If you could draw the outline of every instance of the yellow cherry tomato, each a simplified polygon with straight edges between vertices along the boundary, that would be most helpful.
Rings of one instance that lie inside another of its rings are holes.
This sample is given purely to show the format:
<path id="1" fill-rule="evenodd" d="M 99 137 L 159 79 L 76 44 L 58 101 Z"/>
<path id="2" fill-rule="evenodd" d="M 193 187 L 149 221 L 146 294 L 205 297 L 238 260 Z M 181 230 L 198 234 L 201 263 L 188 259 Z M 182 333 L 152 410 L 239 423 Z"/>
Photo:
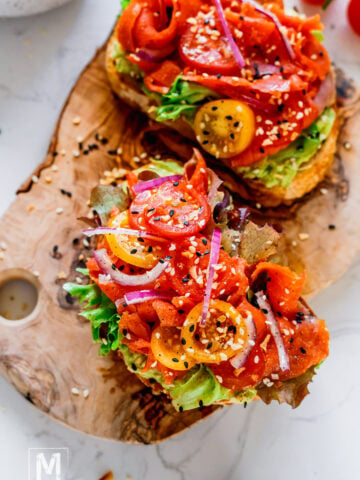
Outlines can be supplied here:
<path id="1" fill-rule="evenodd" d="M 153 268 L 158 262 L 162 252 L 161 247 L 157 246 L 151 246 L 149 253 L 149 249 L 150 245 L 147 239 L 121 234 L 107 234 L 105 236 L 111 250 L 116 256 L 131 265 L 143 268 Z M 128 217 L 128 212 L 123 212 L 110 220 L 108 226 L 113 228 L 114 227 L 129 228 Z"/>
<path id="2" fill-rule="evenodd" d="M 242 152 L 250 145 L 255 133 L 255 117 L 253 112 L 247 104 L 238 100 L 222 99 L 207 103 L 200 108 L 196 115 L 194 125 L 195 133 L 198 141 L 204 150 L 217 158 L 230 158 Z"/>
<path id="3" fill-rule="evenodd" d="M 205 326 L 200 326 L 199 322 L 202 311 L 203 304 L 201 303 L 195 306 L 189 313 L 183 325 L 181 334 L 186 343 L 185 348 L 188 354 L 192 356 L 198 363 L 218 363 L 229 359 L 241 351 L 247 346 L 248 338 L 248 330 L 245 322 L 239 311 L 235 309 L 232 305 L 224 301 L 218 300 L 213 300 L 210 304 L 209 312 Z"/>
<path id="4" fill-rule="evenodd" d="M 196 364 L 196 361 L 186 353 L 182 344 L 184 341 L 181 337 L 181 329 L 174 327 L 163 327 L 159 326 L 152 332 L 151 343 L 151 348 L 156 360 L 163 365 L 174 370 L 181 371 L 188 370 Z"/>

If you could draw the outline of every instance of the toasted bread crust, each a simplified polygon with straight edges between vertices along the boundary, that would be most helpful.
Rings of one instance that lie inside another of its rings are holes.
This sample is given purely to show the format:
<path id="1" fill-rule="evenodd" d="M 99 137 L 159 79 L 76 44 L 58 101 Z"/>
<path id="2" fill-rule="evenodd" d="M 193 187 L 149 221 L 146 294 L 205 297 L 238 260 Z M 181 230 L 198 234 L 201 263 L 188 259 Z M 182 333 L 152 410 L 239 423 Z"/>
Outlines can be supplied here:
<path id="1" fill-rule="evenodd" d="M 309 163 L 309 168 L 303 170 L 298 173 L 289 187 L 285 188 L 280 186 L 269 188 L 264 185 L 261 180 L 248 179 L 239 175 L 242 181 L 243 186 L 242 191 L 244 197 L 250 201 L 258 203 L 265 207 L 276 207 L 282 204 L 289 205 L 300 199 L 315 188 L 324 178 L 327 173 L 330 169 L 333 162 L 337 139 L 340 127 L 340 120 L 337 118 L 329 136 L 321 148 Z M 108 43 L 106 62 L 106 67 L 108 75 L 112 88 L 118 97 L 133 107 L 143 112 L 151 119 L 157 120 L 152 107 L 156 106 L 156 103 L 145 95 L 139 88 L 137 81 L 129 76 L 118 73 L 112 54 L 114 44 L 117 40 L 114 32 Z M 191 126 L 181 118 L 170 122 L 163 122 L 164 125 L 175 130 L 188 139 L 195 141 L 195 135 Z"/>

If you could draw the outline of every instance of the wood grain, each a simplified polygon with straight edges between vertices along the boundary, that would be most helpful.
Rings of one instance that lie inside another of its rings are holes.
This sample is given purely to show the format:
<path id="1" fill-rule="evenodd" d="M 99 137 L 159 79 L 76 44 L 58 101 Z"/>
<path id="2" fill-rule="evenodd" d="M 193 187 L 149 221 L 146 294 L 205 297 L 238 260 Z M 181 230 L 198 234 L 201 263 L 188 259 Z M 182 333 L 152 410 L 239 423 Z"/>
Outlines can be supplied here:
<path id="1" fill-rule="evenodd" d="M 80 77 L 63 108 L 46 157 L 34 173 L 40 179 L 35 184 L 30 177 L 19 189 L 17 197 L 0 222 L 0 242 L 5 241 L 8 246 L 4 259 L 0 261 L 0 281 L 14 269 L 40 273 L 33 281 L 39 285 L 39 304 L 28 323 L 0 322 L 0 372 L 30 401 L 56 419 L 76 429 L 96 435 L 132 443 L 151 443 L 160 441 L 180 432 L 214 412 L 219 406 L 178 414 L 164 396 L 155 396 L 115 357 L 102 358 L 97 355 L 97 346 L 93 345 L 89 325 L 77 316 L 78 309 L 62 291 L 63 278 L 76 280 L 76 266 L 83 266 L 80 255 L 90 255 L 79 234 L 83 224 L 75 219 L 88 213 L 87 202 L 90 190 L 98 184 L 103 172 L 117 166 L 134 168 L 144 161 L 139 158 L 144 148 L 153 153 L 167 153 L 165 145 L 177 140 L 170 133 L 149 122 L 146 117 L 130 109 L 113 96 L 104 69 L 105 47 L 99 51 Z M 303 202 L 299 208 L 266 212 L 257 216 L 260 224 L 266 220 L 282 225 L 284 232 L 283 261 L 298 269 L 309 267 L 307 289 L 310 294 L 334 281 L 347 269 L 359 247 L 360 219 L 358 213 L 360 205 L 360 190 L 357 185 L 360 174 L 359 150 L 360 144 L 358 134 L 360 123 L 358 94 L 353 84 L 338 71 L 338 98 L 343 104 L 344 125 L 339 142 L 339 152 L 332 172 L 324 183 L 329 193 L 323 195 L 318 189 Z M 230 183 L 237 182 L 223 170 L 218 171 Z M 79 150 L 78 140 L 81 136 L 82 154 L 74 156 L 73 151 Z M 309 233 L 309 240 L 299 240 L 299 233 Z M 344 140 L 353 143 L 349 152 L 343 146 Z M 119 146 L 123 149 L 121 157 L 112 154 Z M 329 231 L 328 224 L 335 224 L 337 229 Z M 58 246 L 57 253 L 53 253 L 54 244 Z M 183 142 L 184 152 L 190 151 Z"/>
<path id="2" fill-rule="evenodd" d="M 39 271 L 39 303 L 33 319 L 29 323 L 0 322 L 0 371 L 27 399 L 56 419 L 76 429 L 95 435 L 133 443 L 151 443 L 160 441 L 180 432 L 213 412 L 215 407 L 178 414 L 164 396 L 155 396 L 132 374 L 128 372 L 122 361 L 114 357 L 103 358 L 97 355 L 98 346 L 93 345 L 89 324 L 77 316 L 78 306 L 70 304 L 61 287 L 64 281 L 56 278 L 64 272 L 69 280 L 76 280 L 75 268 L 84 264 L 77 259 L 90 253 L 80 240 L 78 244 L 72 244 L 84 225 L 75 219 L 88 213 L 87 201 L 91 189 L 98 184 L 103 171 L 114 167 L 114 157 L 106 152 L 122 146 L 126 166 L 135 166 L 136 143 L 132 141 L 146 125 L 147 120 L 125 106 L 115 102 L 106 78 L 104 49 L 101 49 L 79 78 L 65 105 L 54 133 L 46 159 L 35 171 L 40 180 L 35 184 L 31 178 L 21 187 L 15 200 L 0 222 L 0 241 L 5 241 L 8 246 L 5 257 L 0 263 L 0 281 L 10 269 L 21 268 L 28 272 Z M 97 144 L 99 148 L 75 158 L 72 152 L 78 149 L 77 136 L 83 137 L 83 150 L 90 144 Z M 110 141 L 104 144 L 94 138 L 96 133 Z M 61 193 L 61 189 L 72 194 L 71 198 Z M 58 245 L 57 253 L 53 254 L 53 245 Z M 79 125 L 73 125 L 76 118 L 80 119 Z M 72 388 L 76 388 L 79 394 L 71 393 Z M 55 213 L 60 208 L 64 209 L 62 214 Z M 90 392 L 84 399 L 83 390 Z M 36 207 L 31 211 L 27 211 L 30 205 Z"/>

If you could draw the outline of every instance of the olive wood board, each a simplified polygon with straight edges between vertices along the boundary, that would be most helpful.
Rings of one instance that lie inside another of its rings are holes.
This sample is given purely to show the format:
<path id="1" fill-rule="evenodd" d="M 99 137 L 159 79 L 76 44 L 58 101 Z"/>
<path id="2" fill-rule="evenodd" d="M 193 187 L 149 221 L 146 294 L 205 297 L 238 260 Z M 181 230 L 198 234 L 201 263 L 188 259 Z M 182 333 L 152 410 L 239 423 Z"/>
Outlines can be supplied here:
<path id="1" fill-rule="evenodd" d="M 95 435 L 131 443 L 155 443 L 175 435 L 214 412 L 218 407 L 209 407 L 181 413 L 175 411 L 166 397 L 153 395 L 115 356 L 99 357 L 97 353 L 98 346 L 93 344 L 89 324 L 77 315 L 78 306 L 73 304 L 62 288 L 64 281 L 74 281 L 78 275 L 74 269 L 84 263 L 78 259 L 90 253 L 80 234 L 83 224 L 75 219 L 88 214 L 87 200 L 91 189 L 99 183 L 104 171 L 115 167 L 136 168 L 142 161 L 141 154 L 147 146 L 149 152 L 154 150 L 154 142 L 143 142 L 145 133 L 153 130 L 151 123 L 141 114 L 132 110 L 112 95 L 105 71 L 105 46 L 100 49 L 81 75 L 69 96 L 61 113 L 51 141 L 47 156 L 33 174 L 40 179 L 34 182 L 33 175 L 19 188 L 17 197 L 1 220 L 0 241 L 8 245 L 0 267 L 0 283 L 10 278 L 27 278 L 38 287 L 39 297 L 36 309 L 26 320 L 9 322 L 0 318 L 0 373 L 38 408 L 71 427 Z M 311 237 L 299 249 L 309 248 L 312 252 L 304 266 L 321 263 L 314 290 L 338 278 L 349 265 L 357 249 L 360 218 L 356 215 L 360 202 L 360 189 L 350 189 L 348 179 L 359 177 L 359 163 L 355 159 L 360 146 L 356 134 L 360 125 L 359 102 L 355 88 L 349 80 L 339 74 L 342 83 L 345 122 L 340 143 L 348 141 L 354 144 L 351 151 L 342 150 L 335 163 L 335 173 L 326 180 L 329 195 L 313 194 L 294 212 L 276 214 L 267 218 L 282 224 L 286 235 L 285 262 L 294 265 L 299 264 L 299 256 L 292 244 L 299 232 L 307 231 Z M 343 254 L 341 266 L 334 266 L 322 276 L 322 268 L 338 251 Z M 330 222 L 342 226 L 331 233 L 331 242 L 321 244 L 322 232 L 329 236 L 327 226 Z M 89 144 L 94 146 L 88 154 L 84 154 Z M 114 155 L 114 151 L 121 147 L 122 155 Z M 79 150 L 78 137 L 82 137 L 82 150 Z M 344 242 L 349 235 L 351 245 Z"/>

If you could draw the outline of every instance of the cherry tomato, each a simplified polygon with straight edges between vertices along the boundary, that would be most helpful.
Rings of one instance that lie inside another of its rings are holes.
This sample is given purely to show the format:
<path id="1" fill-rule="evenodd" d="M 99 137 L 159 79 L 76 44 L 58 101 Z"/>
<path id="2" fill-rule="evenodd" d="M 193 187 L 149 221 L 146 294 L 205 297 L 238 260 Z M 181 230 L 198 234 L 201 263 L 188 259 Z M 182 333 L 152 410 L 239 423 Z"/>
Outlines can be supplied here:
<path id="1" fill-rule="evenodd" d="M 181 334 L 183 341 L 185 350 L 199 363 L 212 363 L 224 361 L 232 357 L 246 347 L 248 340 L 248 332 L 246 324 L 240 313 L 229 303 L 219 300 L 214 300 L 210 302 L 209 314 L 205 326 L 201 327 L 199 322 L 202 311 L 203 304 L 201 303 L 195 306 L 188 315 L 182 328 Z"/>
<path id="2" fill-rule="evenodd" d="M 130 210 L 129 222 L 134 227 L 150 231 L 153 233 L 170 238 L 178 238 L 196 234 L 205 227 L 210 217 L 211 211 L 207 199 L 204 195 L 197 193 L 195 189 L 191 184 L 190 185 L 183 181 L 179 182 L 165 182 L 158 189 L 144 192 L 137 195 L 133 201 Z"/>
<path id="3" fill-rule="evenodd" d="M 347 13 L 349 22 L 354 31 L 359 35 L 360 35 L 360 1 L 358 0 L 350 0 L 348 7 Z"/>
<path id="4" fill-rule="evenodd" d="M 163 327 L 159 326 L 152 331 L 151 342 L 151 349 L 157 361 L 168 368 L 181 371 L 189 369 L 197 363 L 184 349 L 181 336 L 181 330 L 175 327 Z"/>
<path id="5" fill-rule="evenodd" d="M 218 74 L 220 73 L 229 75 L 238 73 L 239 67 L 236 62 L 228 41 L 223 35 L 216 36 L 208 34 L 209 28 L 204 28 L 206 20 L 214 21 L 210 14 L 208 19 L 205 15 L 196 17 L 196 23 L 189 26 L 180 39 L 179 48 L 180 55 L 185 64 L 200 70 L 203 72 Z M 218 33 L 222 31 L 218 21 L 216 26 Z"/>
<path id="6" fill-rule="evenodd" d="M 255 134 L 255 116 L 253 112 L 247 104 L 238 100 L 222 99 L 209 102 L 202 106 L 197 113 L 195 118 L 194 127 L 197 139 L 204 150 L 217 158 L 229 158 L 239 154 L 245 150 L 250 144 Z"/>
<path id="7" fill-rule="evenodd" d="M 119 234 L 109 234 L 105 236 L 112 252 L 120 259 L 129 264 L 144 268 L 153 268 L 162 256 L 162 248 L 157 245 L 152 246 L 149 241 L 145 239 L 127 235 Z M 109 227 L 118 227 L 125 228 L 129 227 L 128 216 L 128 211 L 119 214 L 109 221 Z M 151 252 L 149 252 L 149 246 L 151 245 Z"/>

